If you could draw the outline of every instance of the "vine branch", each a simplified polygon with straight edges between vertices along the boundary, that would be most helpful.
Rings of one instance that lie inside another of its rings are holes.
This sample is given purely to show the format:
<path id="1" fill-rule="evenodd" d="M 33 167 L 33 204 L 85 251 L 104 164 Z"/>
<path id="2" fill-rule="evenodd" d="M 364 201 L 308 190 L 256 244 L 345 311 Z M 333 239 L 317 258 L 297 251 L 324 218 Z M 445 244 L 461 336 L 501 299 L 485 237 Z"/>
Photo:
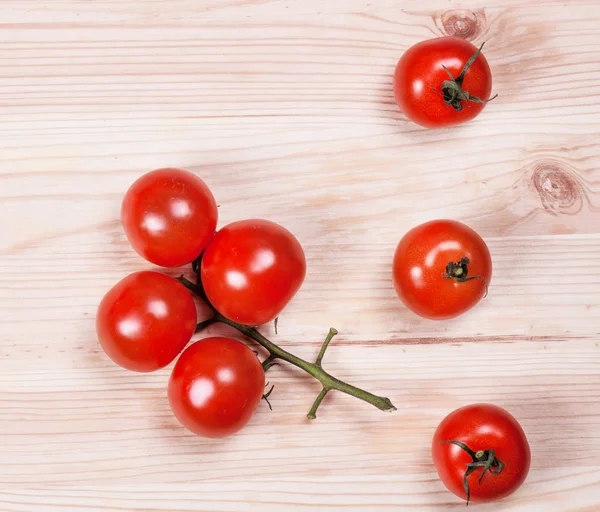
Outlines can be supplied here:
<path id="1" fill-rule="evenodd" d="M 328 334 L 324 341 L 320 351 L 315 362 L 316 365 L 320 368 L 322 368 L 322 360 L 329 345 L 334 336 L 338 334 L 337 330 L 331 327 Z"/>
<path id="2" fill-rule="evenodd" d="M 322 368 L 322 360 L 331 340 L 339 332 L 331 327 L 314 364 L 305 360 L 285 350 L 269 340 L 254 327 L 237 323 L 225 317 L 212 306 L 200 284 L 195 284 L 182 276 L 177 279 L 192 292 L 204 301 L 213 310 L 213 316 L 197 325 L 196 333 L 215 323 L 220 323 L 230 326 L 245 336 L 253 340 L 267 350 L 269 355 L 262 364 L 265 372 L 274 364 L 275 359 L 283 360 L 301 369 L 319 381 L 323 387 L 322 391 L 317 397 L 308 415 L 308 419 L 314 419 L 318 408 L 327 393 L 333 390 L 339 391 L 364 401 L 383 411 L 396 411 L 395 407 L 388 398 L 379 396 L 345 382 L 333 376 Z"/>
<path id="3" fill-rule="evenodd" d="M 323 388 L 322 390 L 315 400 L 312 407 L 307 415 L 308 419 L 315 419 L 316 417 L 316 412 L 321 403 L 327 394 L 330 390 L 326 388 Z"/>

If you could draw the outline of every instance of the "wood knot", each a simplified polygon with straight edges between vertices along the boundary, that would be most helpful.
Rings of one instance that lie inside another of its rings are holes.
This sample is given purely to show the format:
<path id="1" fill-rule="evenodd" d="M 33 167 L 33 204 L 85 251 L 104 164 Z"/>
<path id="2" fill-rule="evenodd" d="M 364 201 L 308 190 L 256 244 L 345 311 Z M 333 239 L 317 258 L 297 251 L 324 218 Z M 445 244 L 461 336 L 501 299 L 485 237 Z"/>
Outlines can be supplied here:
<path id="1" fill-rule="evenodd" d="M 477 10 L 450 10 L 442 13 L 439 19 L 439 23 L 443 32 L 448 36 L 459 37 L 470 41 L 476 39 L 482 32 L 486 24 L 486 17 L 483 9 Z"/>
<path id="2" fill-rule="evenodd" d="M 540 197 L 544 209 L 554 214 L 564 214 L 573 215 L 579 212 L 583 208 L 583 203 L 580 185 L 575 173 L 568 170 L 564 164 L 553 160 L 546 160 L 535 164 L 533 168 L 532 181 Z"/>

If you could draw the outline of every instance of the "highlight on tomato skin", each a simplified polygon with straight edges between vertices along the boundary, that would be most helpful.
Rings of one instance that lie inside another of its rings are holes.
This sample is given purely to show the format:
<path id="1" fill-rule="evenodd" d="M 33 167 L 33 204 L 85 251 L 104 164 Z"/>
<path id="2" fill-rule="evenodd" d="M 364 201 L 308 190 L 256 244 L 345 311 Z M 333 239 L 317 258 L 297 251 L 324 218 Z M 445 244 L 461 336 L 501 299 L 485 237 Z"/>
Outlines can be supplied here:
<path id="1" fill-rule="evenodd" d="M 142 257 L 153 264 L 171 268 L 186 265 L 198 258 L 215 233 L 218 219 L 218 209 L 213 194 L 203 180 L 189 171 L 176 168 L 161 168 L 150 172 L 140 177 L 130 186 L 123 199 L 121 210 L 121 221 L 127 238 L 134 250 Z"/>
<path id="2" fill-rule="evenodd" d="M 195 331 L 197 318 L 196 306 L 192 297 L 186 288 L 174 278 L 155 271 L 140 271 L 125 277 L 110 289 L 101 300 L 96 314 L 96 329 L 99 342 L 106 354 L 118 365 L 135 372 L 151 372 L 163 368 L 172 362 L 188 343 Z"/>
<path id="3" fill-rule="evenodd" d="M 526 480 L 531 464 L 531 451 L 525 432 L 515 417 L 506 410 L 494 404 L 480 403 L 458 408 L 446 416 L 438 426 L 432 440 L 432 459 L 439 477 L 448 490 L 468 503 L 482 503 L 502 500 L 517 491 Z"/>
<path id="4" fill-rule="evenodd" d="M 222 315 L 231 320 L 244 325 L 255 326 L 273 321 L 283 310 L 299 290 L 306 276 L 306 259 L 301 244 L 293 234 L 282 226 L 274 222 L 262 219 L 249 219 L 232 223 L 220 229 L 203 253 L 200 272 L 202 284 L 210 302 Z"/>
<path id="5" fill-rule="evenodd" d="M 233 435 L 247 425 L 259 404 L 265 389 L 265 372 L 255 353 L 243 343 L 233 339 L 222 337 L 211 337 L 199 341 L 189 346 L 181 355 L 174 367 L 168 385 L 168 400 L 175 416 L 186 429 L 200 436 L 212 438 L 220 438 Z"/>
<path id="6" fill-rule="evenodd" d="M 419 42 L 407 49 L 397 62 L 393 77 L 393 90 L 396 103 L 407 118 L 418 125 L 431 129 L 454 126 L 472 120 L 480 114 L 488 102 L 496 97 L 490 98 L 492 87 L 492 75 L 490 67 L 482 51 L 483 44 L 478 48 L 469 42 L 459 37 L 449 36 L 430 39 Z"/>
<path id="7" fill-rule="evenodd" d="M 399 241 L 394 254 L 392 268 L 392 278 L 394 289 L 404 305 L 417 315 L 433 320 L 444 320 L 454 318 L 470 310 L 486 296 L 492 279 L 492 260 L 488 246 L 478 233 L 465 224 L 454 220 L 440 219 L 423 223 L 409 230 Z"/>

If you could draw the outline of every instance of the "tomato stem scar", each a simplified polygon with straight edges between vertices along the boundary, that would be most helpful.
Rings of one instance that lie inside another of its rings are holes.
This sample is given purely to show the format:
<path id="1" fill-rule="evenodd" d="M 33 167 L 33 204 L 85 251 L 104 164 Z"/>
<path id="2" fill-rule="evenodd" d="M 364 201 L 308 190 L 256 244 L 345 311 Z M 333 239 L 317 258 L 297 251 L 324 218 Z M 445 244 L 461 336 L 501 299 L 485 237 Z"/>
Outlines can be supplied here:
<path id="1" fill-rule="evenodd" d="M 447 279 L 452 279 L 459 283 L 463 283 L 477 279 L 481 279 L 484 283 L 485 287 L 485 292 L 484 299 L 488 294 L 488 282 L 484 277 L 479 275 L 473 276 L 468 276 L 470 260 L 466 257 L 464 257 L 458 262 L 454 262 L 450 261 L 447 265 L 445 271 L 441 276 Z"/>

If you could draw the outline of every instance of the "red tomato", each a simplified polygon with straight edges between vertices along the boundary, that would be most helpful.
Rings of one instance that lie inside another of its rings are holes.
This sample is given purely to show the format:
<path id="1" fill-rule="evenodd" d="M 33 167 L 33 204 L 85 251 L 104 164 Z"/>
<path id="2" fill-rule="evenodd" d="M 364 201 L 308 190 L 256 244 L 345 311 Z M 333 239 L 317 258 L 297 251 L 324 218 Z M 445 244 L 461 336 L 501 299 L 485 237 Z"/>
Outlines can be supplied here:
<path id="1" fill-rule="evenodd" d="M 414 45 L 405 52 L 397 63 L 394 75 L 394 95 L 399 106 L 408 119 L 424 127 L 431 128 L 445 127 L 465 122 L 474 118 L 483 110 L 486 102 L 490 100 L 492 81 L 491 70 L 483 54 L 479 53 L 483 45 L 478 49 L 466 40 L 455 37 L 443 37 L 423 41 Z M 473 62 L 469 64 L 471 58 L 475 58 Z"/>
<path id="2" fill-rule="evenodd" d="M 200 178 L 190 172 L 180 169 L 167 168 L 156 170 L 146 174 L 133 183 L 127 192 L 122 203 L 121 218 L 127 238 L 137 253 L 151 263 L 165 267 L 177 267 L 190 263 L 200 255 L 215 233 L 218 215 L 216 202 L 210 190 Z"/>
<path id="3" fill-rule="evenodd" d="M 253 415 L 264 393 L 265 375 L 262 366 L 257 357 L 247 346 L 240 342 L 229 338 L 215 337 L 202 340 L 193 344 L 185 350 L 176 363 L 170 378 L 168 389 L 168 396 L 171 407 L 178 420 L 191 432 L 206 437 L 225 437 L 238 431 L 246 425 Z"/>
<path id="4" fill-rule="evenodd" d="M 408 232 L 400 241 L 396 249 L 393 262 L 393 284 L 398 295 L 404 304 L 415 313 L 428 319 L 448 319 L 458 316 L 476 305 L 486 293 L 492 274 L 492 264 L 489 251 L 484 241 L 474 230 L 459 222 L 448 220 L 436 220 L 419 225 Z"/>
<path id="5" fill-rule="evenodd" d="M 169 276 L 154 271 L 142 271 L 127 276 L 114 286 L 103 298 L 98 309 L 96 319 L 96 328 L 99 341 L 107 355 L 117 364 L 127 369 L 139 372 L 149 372 L 168 366 L 184 348 L 191 338 L 195 330 L 197 317 L 195 304 L 190 294 L 181 283 Z"/>
<path id="6" fill-rule="evenodd" d="M 264 220 L 245 220 L 230 224 L 220 230 L 204 252 L 201 267 L 201 279 L 209 300 L 220 313 L 231 320 L 242 324 L 256 326 L 274 320 L 298 291 L 305 277 L 306 271 L 305 255 L 300 244 L 292 234 L 280 225 Z"/>
<path id="7" fill-rule="evenodd" d="M 500 500 L 515 492 L 526 479 L 530 466 L 530 448 L 523 429 L 514 417 L 502 408 L 488 404 L 475 404 L 458 409 L 447 416 L 438 427 L 434 435 L 432 446 L 432 456 L 438 475 L 447 488 L 457 496 L 465 500 L 475 502 L 487 502 Z"/>

